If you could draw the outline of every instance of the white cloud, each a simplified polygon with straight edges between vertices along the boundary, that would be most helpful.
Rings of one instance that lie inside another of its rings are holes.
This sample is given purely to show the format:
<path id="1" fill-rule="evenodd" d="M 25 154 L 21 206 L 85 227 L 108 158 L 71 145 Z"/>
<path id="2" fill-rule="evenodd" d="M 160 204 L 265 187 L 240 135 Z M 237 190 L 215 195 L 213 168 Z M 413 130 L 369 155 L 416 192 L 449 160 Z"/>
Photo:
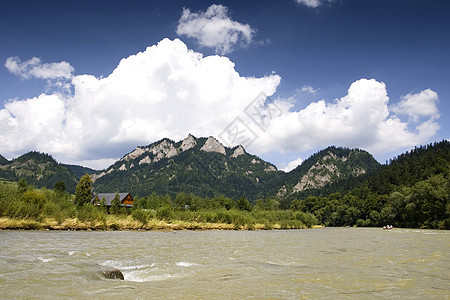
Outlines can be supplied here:
<path id="1" fill-rule="evenodd" d="M 188 49 L 182 41 L 165 39 L 143 51 L 123 59 L 109 76 L 100 79 L 89 74 L 72 76 L 73 93 L 69 95 L 57 93 L 51 95 L 43 94 L 31 99 L 9 101 L 0 112 L 0 154 L 11 158 L 32 150 L 49 153 L 62 162 L 78 163 L 96 168 L 104 166 L 140 145 L 146 145 L 165 137 L 177 140 L 184 138 L 189 133 L 199 137 L 212 135 L 217 136 L 237 118 L 258 136 L 246 149 L 251 153 L 262 155 L 267 152 L 301 152 L 333 145 L 364 148 L 374 154 L 390 152 L 400 148 L 413 146 L 426 142 L 435 135 L 438 129 L 438 112 L 432 109 L 420 116 L 429 118 L 421 122 L 403 122 L 389 110 L 389 101 L 385 84 L 374 79 L 359 79 L 351 85 L 346 96 L 329 103 L 324 100 L 313 102 L 303 109 L 296 111 L 291 99 L 276 99 L 269 104 L 267 100 L 252 102 L 262 92 L 270 96 L 274 94 L 281 80 L 280 76 L 273 74 L 260 78 L 239 76 L 234 65 L 227 57 L 203 55 Z M 433 108 L 437 94 L 429 89 L 414 95 L 406 95 L 400 103 L 428 103 L 427 107 Z M 267 118 L 264 127 L 259 127 L 245 113 L 250 103 L 254 104 Z M 398 111 L 419 114 L 406 105 L 399 105 Z M 416 101 L 416 97 L 429 100 Z"/>
<path id="2" fill-rule="evenodd" d="M 281 79 L 278 75 L 272 74 L 262 78 L 248 77 L 241 77 L 234 68 L 234 64 L 227 57 L 215 56 L 205 57 L 199 53 L 189 50 L 182 41 L 164 39 L 156 45 L 149 47 L 144 51 L 123 59 L 116 68 L 107 78 L 97 78 L 91 75 L 80 75 L 72 77 L 73 95 L 69 96 L 44 94 L 36 98 L 25 100 L 16 100 L 9 103 L 0 112 L 0 153 L 9 157 L 21 154 L 30 149 L 50 153 L 61 161 L 82 162 L 92 166 L 123 155 L 138 145 L 145 145 L 162 138 L 167 137 L 177 140 L 185 137 L 189 132 L 197 136 L 215 135 L 228 125 L 248 104 L 257 95 L 262 91 L 269 95 L 274 93 Z"/>
<path id="3" fill-rule="evenodd" d="M 250 151 L 258 151 L 259 153 L 267 151 L 295 151 L 300 152 L 312 149 L 322 148 L 331 145 L 338 145 L 368 149 L 373 155 L 405 147 L 417 145 L 427 141 L 434 136 L 439 128 L 435 115 L 426 121 L 415 126 L 414 130 L 409 130 L 410 123 L 403 122 L 395 115 L 390 115 L 388 104 L 389 100 L 385 84 L 375 80 L 360 79 L 352 84 L 348 90 L 348 94 L 332 103 L 328 103 L 323 100 L 311 103 L 301 111 L 293 111 L 293 105 L 280 98 L 274 103 L 283 109 L 282 115 L 271 120 L 268 130 L 259 133 L 259 139 L 251 145 Z"/>
<path id="4" fill-rule="evenodd" d="M 430 89 L 427 89 L 416 94 L 408 94 L 402 97 L 401 101 L 396 105 L 392 107 L 392 111 L 401 114 L 406 114 L 410 116 L 415 122 L 421 117 L 430 117 L 438 118 L 439 114 L 437 106 L 439 99 L 437 93 Z"/>
<path id="5" fill-rule="evenodd" d="M 310 7 L 315 8 L 321 5 L 321 2 L 318 0 L 294 0 L 299 4 L 300 4 Z"/>
<path id="6" fill-rule="evenodd" d="M 232 20 L 228 15 L 228 8 L 221 5 L 211 5 L 206 12 L 201 12 L 195 13 L 186 8 L 184 8 L 176 30 L 177 34 L 181 36 L 184 35 L 188 37 L 196 39 L 201 46 L 213 48 L 215 49 L 216 53 L 223 54 L 230 53 L 235 45 L 239 43 L 247 44 L 251 42 L 255 31 L 247 24 L 243 24 Z"/>
<path id="7" fill-rule="evenodd" d="M 43 79 L 58 79 L 62 78 L 67 79 L 71 79 L 74 68 L 68 63 L 64 61 L 57 63 L 41 63 L 41 60 L 39 58 L 35 57 L 23 62 L 17 57 L 9 57 L 5 63 L 5 67 L 12 73 L 20 76 L 25 79 L 28 79 L 33 77 Z"/>
<path id="8" fill-rule="evenodd" d="M 303 163 L 303 159 L 302 158 L 298 158 L 288 163 L 287 165 L 279 169 L 287 173 L 291 171 Z"/>
<path id="9" fill-rule="evenodd" d="M 312 94 L 314 94 L 318 91 L 320 90 L 318 89 L 314 89 L 312 86 L 307 85 L 303 86 L 300 90 L 300 92 Z"/>

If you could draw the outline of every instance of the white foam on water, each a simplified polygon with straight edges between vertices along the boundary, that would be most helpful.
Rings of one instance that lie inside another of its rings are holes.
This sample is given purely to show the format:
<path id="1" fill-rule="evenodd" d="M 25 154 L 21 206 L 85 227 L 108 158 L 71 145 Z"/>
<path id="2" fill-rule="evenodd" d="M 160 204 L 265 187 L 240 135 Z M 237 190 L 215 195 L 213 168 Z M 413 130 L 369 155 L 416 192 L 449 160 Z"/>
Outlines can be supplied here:
<path id="1" fill-rule="evenodd" d="M 151 275 L 147 272 L 144 270 L 138 270 L 140 271 L 123 272 L 125 281 L 140 282 L 147 282 L 162 281 L 178 277 L 178 276 L 170 274 Z"/>
<path id="2" fill-rule="evenodd" d="M 196 263 L 182 262 L 176 262 L 176 265 L 182 267 L 189 267 L 198 265 Z"/>
<path id="3" fill-rule="evenodd" d="M 302 264 L 295 262 L 280 262 L 266 261 L 265 264 L 274 266 L 289 267 L 304 267 L 308 266 L 306 264 Z"/>
<path id="4" fill-rule="evenodd" d="M 45 259 L 47 258 L 38 257 L 37 260 L 38 260 L 45 263 L 53 261 L 53 260 L 54 259 L 50 258 Z"/>

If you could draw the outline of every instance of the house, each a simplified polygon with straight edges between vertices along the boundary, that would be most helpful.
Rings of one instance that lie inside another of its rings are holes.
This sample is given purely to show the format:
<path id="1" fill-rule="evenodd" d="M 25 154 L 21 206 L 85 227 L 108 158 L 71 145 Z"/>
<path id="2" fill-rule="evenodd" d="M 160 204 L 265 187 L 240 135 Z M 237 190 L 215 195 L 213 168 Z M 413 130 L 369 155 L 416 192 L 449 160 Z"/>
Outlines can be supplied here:
<path id="1" fill-rule="evenodd" d="M 94 205 L 100 205 L 102 204 L 102 200 L 105 199 L 105 206 L 108 208 L 112 206 L 112 203 L 116 195 L 116 193 L 99 193 L 90 201 Z M 117 193 L 119 195 L 120 201 L 120 206 L 123 207 L 129 208 L 133 207 L 133 203 L 134 201 L 133 197 L 128 193 Z"/>

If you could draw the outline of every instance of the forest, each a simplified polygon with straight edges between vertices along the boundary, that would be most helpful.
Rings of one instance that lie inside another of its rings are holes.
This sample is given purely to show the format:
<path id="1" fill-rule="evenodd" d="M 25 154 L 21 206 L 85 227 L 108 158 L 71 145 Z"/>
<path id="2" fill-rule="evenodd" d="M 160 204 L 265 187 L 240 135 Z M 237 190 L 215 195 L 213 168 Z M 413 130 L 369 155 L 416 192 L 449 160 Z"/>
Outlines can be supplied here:
<path id="1" fill-rule="evenodd" d="M 313 213 L 321 224 L 329 226 L 382 226 L 390 223 L 398 227 L 450 229 L 450 205 L 448 201 L 450 190 L 450 141 L 441 142 L 419 147 L 398 156 L 368 175 L 347 180 L 347 182 L 337 182 L 322 189 L 297 195 L 290 202 L 291 209 Z"/>
<path id="2" fill-rule="evenodd" d="M 144 197 L 135 198 L 132 210 L 114 206 L 108 211 L 105 206 L 93 206 L 90 201 L 94 195 L 91 186 L 92 182 L 88 174 L 80 178 L 74 195 L 67 192 L 64 181 L 56 182 L 53 189 L 45 188 L 37 189 L 30 185 L 22 177 L 18 182 L 0 181 L 0 228 L 98 229 L 241 229 L 286 229 L 309 228 L 316 225 L 331 226 L 364 226 L 379 227 L 390 224 L 396 227 L 442 229 L 450 229 L 450 205 L 448 199 L 450 192 L 450 144 L 448 141 L 418 147 L 393 159 L 386 164 L 359 178 L 348 179 L 346 184 L 332 184 L 320 189 L 306 193 L 297 193 L 285 199 L 274 197 L 257 199 L 252 205 L 245 197 L 234 199 L 225 196 L 201 197 L 191 193 L 178 192 L 175 196 L 152 193 Z"/>

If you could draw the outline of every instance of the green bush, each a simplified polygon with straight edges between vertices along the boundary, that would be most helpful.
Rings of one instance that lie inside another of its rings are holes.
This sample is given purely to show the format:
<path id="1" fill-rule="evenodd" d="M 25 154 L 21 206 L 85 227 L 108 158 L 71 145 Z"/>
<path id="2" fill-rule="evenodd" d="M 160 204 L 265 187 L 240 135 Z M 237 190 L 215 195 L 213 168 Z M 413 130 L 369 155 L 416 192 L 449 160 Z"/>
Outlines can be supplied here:
<path id="1" fill-rule="evenodd" d="M 135 220 L 140 222 L 144 225 L 146 225 L 151 218 L 153 218 L 153 215 L 152 211 L 144 210 L 146 209 L 136 209 L 138 210 L 134 210 L 131 215 Z"/>
<path id="2" fill-rule="evenodd" d="M 156 217 L 161 220 L 167 220 L 165 221 L 171 220 L 174 214 L 173 209 L 172 207 L 168 206 L 164 206 L 162 207 L 157 209 L 156 212 Z"/>
<path id="3" fill-rule="evenodd" d="M 99 221 L 103 222 L 106 218 L 106 213 L 91 204 L 87 203 L 85 203 L 78 211 L 77 215 L 78 219 L 82 222 L 92 222 Z"/>

